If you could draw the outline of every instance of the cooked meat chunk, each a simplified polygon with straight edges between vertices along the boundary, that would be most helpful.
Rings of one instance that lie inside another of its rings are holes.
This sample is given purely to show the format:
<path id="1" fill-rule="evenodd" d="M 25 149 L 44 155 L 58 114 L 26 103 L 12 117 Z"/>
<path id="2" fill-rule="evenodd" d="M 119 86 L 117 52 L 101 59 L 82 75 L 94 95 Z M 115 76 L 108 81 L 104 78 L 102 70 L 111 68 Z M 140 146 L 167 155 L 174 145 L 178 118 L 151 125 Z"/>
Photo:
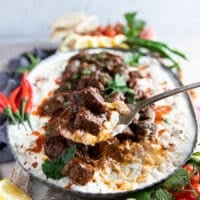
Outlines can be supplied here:
<path id="1" fill-rule="evenodd" d="M 124 156 L 123 152 L 119 147 L 120 143 L 118 139 L 115 137 L 113 138 L 103 142 L 101 142 L 92 147 L 89 147 L 88 152 L 89 156 L 93 159 L 95 160 L 111 158 L 118 161 L 122 161 Z"/>
<path id="2" fill-rule="evenodd" d="M 55 158 L 55 157 L 59 156 L 63 153 L 66 148 L 66 142 L 64 138 L 60 136 L 49 136 L 51 137 L 46 137 L 44 145 L 44 149 L 47 156 L 51 159 Z"/>
<path id="3" fill-rule="evenodd" d="M 69 61 L 68 65 L 65 69 L 64 74 L 63 72 L 62 79 L 63 83 L 65 82 L 73 79 L 73 75 L 77 73 L 78 73 L 79 68 L 80 64 L 80 61 L 77 59 L 73 59 L 72 57 Z"/>
<path id="4" fill-rule="evenodd" d="M 133 97 L 137 100 L 143 100 L 147 98 L 148 98 L 148 94 L 146 94 L 143 90 L 136 88 L 135 91 L 135 97 Z"/>
<path id="5" fill-rule="evenodd" d="M 74 123 L 74 127 L 78 129 L 82 129 L 91 133 L 95 135 L 97 135 L 99 133 L 102 123 L 102 118 L 98 117 L 97 117 L 91 112 L 84 107 L 80 106 L 79 109 L 78 114 L 77 112 L 76 117 Z"/>
<path id="6" fill-rule="evenodd" d="M 92 112 L 97 113 L 101 113 L 105 112 L 105 106 L 103 97 L 100 94 L 98 90 L 98 89 L 92 87 L 88 87 L 88 88 L 83 89 L 79 91 L 72 92 L 69 97 L 69 100 L 75 104 L 78 105 L 84 106 L 91 110 Z"/>
<path id="7" fill-rule="evenodd" d="M 152 120 L 154 115 L 154 111 L 153 107 L 154 109 L 154 104 L 151 104 L 153 105 L 147 106 L 145 107 L 140 110 L 139 113 L 140 117 L 139 118 L 140 121 L 147 120 Z"/>
<path id="8" fill-rule="evenodd" d="M 107 101 L 112 103 L 113 102 L 120 101 L 124 101 L 125 99 L 124 95 L 122 93 L 118 92 L 112 92 L 108 97 Z"/>
<path id="9" fill-rule="evenodd" d="M 59 118 L 51 118 L 47 124 L 45 128 L 46 130 L 46 135 L 51 136 L 59 136 L 60 134 L 60 129 Z"/>
<path id="10" fill-rule="evenodd" d="M 139 79 L 143 78 L 142 74 L 137 71 L 133 71 L 129 72 L 128 87 L 129 85 L 129 87 L 134 89 L 136 85 L 138 79 Z"/>
<path id="11" fill-rule="evenodd" d="M 151 138 L 155 135 L 156 129 L 156 125 L 150 121 L 146 120 L 142 121 L 138 121 L 137 123 L 133 123 L 129 125 L 129 126 L 133 132 L 135 137 L 139 141 L 141 141 L 145 139 L 143 138 L 153 139 Z"/>
<path id="12" fill-rule="evenodd" d="M 74 158 L 68 162 L 62 170 L 62 174 L 65 176 L 67 176 L 71 179 L 73 183 L 80 185 L 84 185 L 90 181 L 92 180 L 95 170 L 95 168 L 90 164 L 88 164 L 84 162 L 78 158 Z"/>
<path id="13" fill-rule="evenodd" d="M 90 88 L 85 89 L 83 95 L 85 98 L 85 106 L 91 110 L 91 111 L 99 113 L 99 112 L 101 113 L 105 112 L 105 108 L 104 101 L 103 97 L 102 97 L 96 88 L 88 87 Z"/>
<path id="14" fill-rule="evenodd" d="M 135 140 L 135 139 L 134 135 L 132 131 L 128 126 L 124 131 L 123 133 L 119 134 L 116 136 L 119 140 L 121 142 L 125 141 L 126 140 L 136 141 Z"/>
<path id="15" fill-rule="evenodd" d="M 57 95 L 56 95 L 50 98 L 41 105 L 39 111 L 40 111 L 40 115 L 43 116 L 58 116 L 63 109 L 65 105 L 66 100 L 64 96 L 65 95 L 59 94 Z"/>
<path id="16" fill-rule="evenodd" d="M 120 162 L 124 160 L 124 156 L 123 152 L 119 147 L 120 143 L 118 139 L 117 138 L 113 138 L 109 140 L 108 139 L 108 144 L 107 157 L 109 157 L 115 160 Z"/>
<path id="17" fill-rule="evenodd" d="M 76 90 L 81 90 L 88 87 L 92 87 L 97 88 L 100 92 L 104 91 L 104 85 L 98 80 L 92 77 L 86 77 L 84 78 L 80 78 L 82 79 L 78 80 L 76 87 Z"/>

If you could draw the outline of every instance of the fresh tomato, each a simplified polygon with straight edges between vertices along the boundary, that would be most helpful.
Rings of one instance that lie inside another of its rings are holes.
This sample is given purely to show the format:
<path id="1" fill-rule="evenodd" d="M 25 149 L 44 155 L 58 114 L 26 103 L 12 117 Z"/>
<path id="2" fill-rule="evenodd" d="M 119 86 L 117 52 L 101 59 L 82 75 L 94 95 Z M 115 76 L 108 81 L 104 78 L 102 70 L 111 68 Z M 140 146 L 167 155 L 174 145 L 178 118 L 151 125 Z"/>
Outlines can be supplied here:
<path id="1" fill-rule="evenodd" d="M 121 23 L 117 23 L 115 26 L 116 35 L 117 34 L 123 34 L 123 25 Z"/>
<path id="2" fill-rule="evenodd" d="M 93 36 L 99 36 L 103 34 L 97 30 L 90 32 L 90 35 Z"/>
<path id="3" fill-rule="evenodd" d="M 114 26 L 110 24 L 108 24 L 105 28 L 104 35 L 109 36 L 107 37 L 112 37 L 116 35 L 116 32 Z"/>
<path id="4" fill-rule="evenodd" d="M 100 25 L 97 29 L 97 31 L 103 34 L 105 30 L 105 27 L 101 26 Z"/>
<path id="5" fill-rule="evenodd" d="M 193 185 L 193 187 L 197 194 L 200 196 L 200 184 L 197 183 Z"/>
<path id="6" fill-rule="evenodd" d="M 186 191 L 188 192 L 184 192 L 184 196 L 189 200 L 197 200 L 197 199 L 193 192 L 191 191 L 192 192 Z"/>
<path id="7" fill-rule="evenodd" d="M 197 200 L 196 196 L 194 195 L 192 191 L 186 191 L 188 192 L 182 191 L 184 192 L 176 192 L 178 193 L 174 194 L 175 200 L 185 200 L 183 199 L 190 200 Z"/>
<path id="8" fill-rule="evenodd" d="M 200 183 L 200 173 L 196 173 L 198 174 L 193 175 L 190 180 L 192 185 L 198 183 L 196 184 Z"/>
<path id="9" fill-rule="evenodd" d="M 194 169 L 193 165 L 189 164 L 187 164 L 182 167 L 187 171 L 188 171 L 189 174 L 192 174 L 194 170 Z"/>

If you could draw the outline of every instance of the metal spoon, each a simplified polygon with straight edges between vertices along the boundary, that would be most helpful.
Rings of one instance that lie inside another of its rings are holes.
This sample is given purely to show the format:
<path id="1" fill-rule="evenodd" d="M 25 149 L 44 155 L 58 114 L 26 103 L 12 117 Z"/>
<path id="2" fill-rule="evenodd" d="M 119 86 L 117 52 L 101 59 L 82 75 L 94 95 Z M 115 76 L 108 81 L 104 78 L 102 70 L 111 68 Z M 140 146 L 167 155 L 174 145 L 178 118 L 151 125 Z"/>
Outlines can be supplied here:
<path id="1" fill-rule="evenodd" d="M 129 110 L 130 108 L 130 113 L 127 115 L 120 115 L 119 122 L 118 124 L 113 131 L 113 136 L 123 132 L 126 127 L 131 123 L 138 111 L 142 109 L 144 107 L 155 102 L 163 99 L 174 95 L 194 88 L 200 87 L 200 82 L 196 82 L 196 83 L 189 84 L 184 86 L 181 86 L 177 88 L 159 94 L 149 98 L 141 101 L 135 104 L 128 104 Z"/>

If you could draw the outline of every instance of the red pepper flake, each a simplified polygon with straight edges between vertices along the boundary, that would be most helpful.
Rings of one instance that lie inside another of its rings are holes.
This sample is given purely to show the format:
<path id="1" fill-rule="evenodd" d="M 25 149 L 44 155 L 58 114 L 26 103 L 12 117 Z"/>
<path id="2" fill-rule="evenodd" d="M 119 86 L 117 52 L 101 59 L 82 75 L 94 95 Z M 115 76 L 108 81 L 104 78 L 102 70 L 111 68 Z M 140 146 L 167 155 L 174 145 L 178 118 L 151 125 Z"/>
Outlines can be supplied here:
<path id="1" fill-rule="evenodd" d="M 171 107 L 167 105 L 165 106 L 157 106 L 155 109 L 155 122 L 158 123 L 162 121 L 163 121 L 163 116 L 167 114 L 171 111 Z"/>
<path id="2" fill-rule="evenodd" d="M 197 98 L 197 94 L 195 90 L 189 90 L 189 94 L 192 99 L 195 100 Z"/>
<path id="3" fill-rule="evenodd" d="M 32 151 L 36 153 L 40 153 L 42 149 L 44 143 L 45 137 L 44 135 L 39 133 L 40 132 L 34 131 L 32 134 L 38 137 L 36 141 L 36 143 L 35 147 L 34 147 L 30 149 L 27 150 Z"/>
<path id="4" fill-rule="evenodd" d="M 158 131 L 158 136 L 161 136 L 165 131 L 165 129 L 162 129 Z"/>
<path id="5" fill-rule="evenodd" d="M 67 189 L 71 189 L 72 184 L 70 183 L 66 185 L 65 188 Z"/>
<path id="6" fill-rule="evenodd" d="M 39 163 L 35 162 L 33 164 L 32 162 L 32 167 L 35 168 L 39 165 L 37 164 Z"/>

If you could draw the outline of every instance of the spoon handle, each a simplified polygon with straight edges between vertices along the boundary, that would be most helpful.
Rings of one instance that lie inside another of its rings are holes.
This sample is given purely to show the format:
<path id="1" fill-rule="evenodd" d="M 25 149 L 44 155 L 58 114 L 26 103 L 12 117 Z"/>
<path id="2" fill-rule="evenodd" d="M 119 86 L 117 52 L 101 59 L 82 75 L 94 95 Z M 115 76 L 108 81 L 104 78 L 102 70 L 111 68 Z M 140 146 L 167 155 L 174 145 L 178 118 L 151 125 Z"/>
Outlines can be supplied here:
<path id="1" fill-rule="evenodd" d="M 179 87 L 162 93 L 158 94 L 147 99 L 141 101 L 135 104 L 129 104 L 128 106 L 130 110 L 130 113 L 127 115 L 121 115 L 120 117 L 119 124 L 115 129 L 115 131 L 113 131 L 113 135 L 116 135 L 123 132 L 124 129 L 131 123 L 135 116 L 138 111 L 142 108 L 148 105 L 160 100 L 174 95 L 194 88 L 200 87 L 200 82 L 195 82 L 197 83 L 194 83 L 182 86 Z"/>
<path id="2" fill-rule="evenodd" d="M 200 87 L 200 82 L 196 82 L 191 84 L 190 84 L 178 87 L 178 88 L 173 89 L 166 92 L 161 93 L 149 98 L 139 102 L 139 103 L 134 106 L 135 108 L 134 107 L 135 112 L 139 111 L 141 108 L 153 103 L 160 100 L 174 95 L 194 88 Z"/>
<path id="3" fill-rule="evenodd" d="M 172 90 L 166 91 L 168 92 L 163 92 L 147 99 L 145 99 L 135 104 L 131 105 L 129 105 L 129 109 L 131 110 L 131 118 L 129 114 L 129 120 L 128 118 L 125 120 L 126 119 L 122 120 L 125 122 L 126 121 L 127 123 L 128 124 L 131 122 L 137 112 L 142 108 L 148 105 L 160 100 L 174 95 L 194 88 L 200 87 L 200 82 L 195 82 L 197 83 L 192 83 L 187 85 L 181 86 Z"/>

